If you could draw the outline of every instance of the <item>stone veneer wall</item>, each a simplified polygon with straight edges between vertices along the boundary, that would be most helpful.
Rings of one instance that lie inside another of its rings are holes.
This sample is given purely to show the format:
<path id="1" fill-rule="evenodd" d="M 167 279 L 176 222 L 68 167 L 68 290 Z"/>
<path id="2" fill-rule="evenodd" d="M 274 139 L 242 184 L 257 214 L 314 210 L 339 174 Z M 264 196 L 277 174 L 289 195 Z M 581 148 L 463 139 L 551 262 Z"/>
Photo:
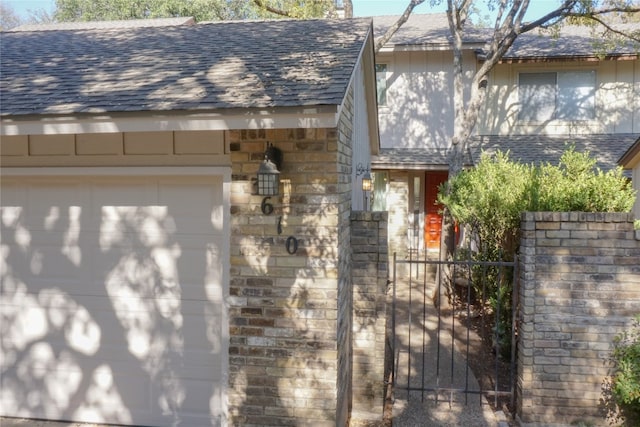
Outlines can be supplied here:
<path id="1" fill-rule="evenodd" d="M 640 233 L 633 230 L 633 215 L 620 213 L 537 213 L 523 213 L 520 267 L 520 319 L 518 356 L 517 413 L 524 425 L 574 425 L 581 422 L 591 425 L 609 426 L 603 415 L 602 384 L 610 373 L 609 357 L 614 336 L 623 330 L 640 310 Z"/>
<path id="2" fill-rule="evenodd" d="M 230 361 L 229 400 L 230 425 L 327 426 L 346 425 L 351 404 L 351 339 L 352 301 L 350 233 L 351 189 L 351 98 L 349 94 L 338 129 L 301 129 L 229 131 L 232 165 L 231 206 Z M 268 141 L 283 152 L 280 195 L 270 198 L 275 210 L 266 216 L 259 210 L 263 197 L 255 194 L 254 181 Z M 287 253 L 286 242 L 292 236 L 298 240 L 298 251 L 293 254 Z M 277 233 L 280 219 L 282 234 Z"/>
<path id="3" fill-rule="evenodd" d="M 353 332 L 353 376 L 355 380 L 353 386 L 353 404 L 352 419 L 361 420 L 382 420 L 384 402 L 386 309 L 386 292 L 389 275 L 388 268 L 388 239 L 387 232 L 388 212 L 353 212 L 351 216 L 352 220 L 352 234 L 351 238 L 354 311 Z"/>

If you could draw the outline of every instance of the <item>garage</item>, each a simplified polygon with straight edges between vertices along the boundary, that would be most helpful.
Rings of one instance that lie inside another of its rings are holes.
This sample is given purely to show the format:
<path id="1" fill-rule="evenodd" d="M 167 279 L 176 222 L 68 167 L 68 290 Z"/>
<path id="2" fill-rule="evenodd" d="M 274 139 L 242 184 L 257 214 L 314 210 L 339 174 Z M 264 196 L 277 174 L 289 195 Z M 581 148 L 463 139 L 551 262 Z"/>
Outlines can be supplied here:
<path id="1" fill-rule="evenodd" d="M 0 293 L 1 363 L 0 414 L 8 416 L 152 426 L 224 424 L 228 362 L 228 321 L 223 302 L 228 281 L 229 214 L 228 203 L 229 168 L 219 167 L 111 167 L 77 168 L 13 168 L 3 171 L 1 187 L 1 288 Z"/>

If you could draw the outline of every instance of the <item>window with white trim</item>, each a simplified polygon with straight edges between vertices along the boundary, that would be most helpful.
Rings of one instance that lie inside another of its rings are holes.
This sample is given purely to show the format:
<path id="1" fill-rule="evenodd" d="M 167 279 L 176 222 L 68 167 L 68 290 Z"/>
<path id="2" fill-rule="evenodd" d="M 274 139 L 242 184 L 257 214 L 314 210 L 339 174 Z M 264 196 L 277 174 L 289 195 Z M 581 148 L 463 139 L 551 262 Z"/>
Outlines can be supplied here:
<path id="1" fill-rule="evenodd" d="M 519 73 L 518 88 L 518 94 L 520 105 L 518 120 L 526 122 L 543 122 L 555 119 L 570 121 L 590 120 L 595 118 L 595 102 L 596 72 L 592 70 L 581 70 L 577 71 L 539 72 L 531 73 L 527 72 Z"/>

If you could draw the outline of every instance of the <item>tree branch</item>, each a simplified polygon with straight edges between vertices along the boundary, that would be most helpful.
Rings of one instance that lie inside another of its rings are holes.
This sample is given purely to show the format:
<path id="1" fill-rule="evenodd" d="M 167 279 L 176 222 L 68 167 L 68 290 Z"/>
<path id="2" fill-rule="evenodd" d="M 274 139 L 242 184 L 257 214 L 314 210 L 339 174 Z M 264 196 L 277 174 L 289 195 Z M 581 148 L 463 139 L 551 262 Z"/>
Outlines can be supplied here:
<path id="1" fill-rule="evenodd" d="M 255 4 L 259 7 L 269 12 L 282 16 L 291 18 L 295 18 L 295 17 L 291 15 L 288 11 L 275 8 L 267 4 L 262 0 L 253 0 L 254 4 Z"/>
<path id="2" fill-rule="evenodd" d="M 411 0 L 404 12 L 398 20 L 391 26 L 387 30 L 384 35 L 379 38 L 376 42 L 375 47 L 375 52 L 378 53 L 383 46 L 388 42 L 403 24 L 407 21 L 413 10 L 417 6 L 426 0 Z"/>
<path id="3" fill-rule="evenodd" d="M 344 7 L 344 17 L 347 18 L 353 18 L 353 5 L 352 0 L 345 0 L 343 1 Z"/>
<path id="4" fill-rule="evenodd" d="M 597 16 L 593 15 L 584 16 L 584 17 L 592 20 L 598 23 L 603 26 L 606 30 L 623 37 L 634 41 L 640 43 L 640 36 L 634 35 L 634 33 L 627 33 L 616 29 L 609 24 L 605 22 Z"/>

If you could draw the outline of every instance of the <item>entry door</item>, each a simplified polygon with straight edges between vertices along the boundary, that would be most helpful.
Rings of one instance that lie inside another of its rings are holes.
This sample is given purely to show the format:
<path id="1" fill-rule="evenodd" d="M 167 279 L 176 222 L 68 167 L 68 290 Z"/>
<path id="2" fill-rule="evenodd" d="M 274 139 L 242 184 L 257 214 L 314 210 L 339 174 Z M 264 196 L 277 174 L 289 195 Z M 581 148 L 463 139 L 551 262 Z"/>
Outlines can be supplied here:
<path id="1" fill-rule="evenodd" d="M 432 251 L 439 250 L 442 219 L 441 211 L 443 207 L 441 204 L 437 204 L 437 197 L 439 186 L 447 180 L 448 172 L 444 171 L 438 171 L 434 172 L 426 172 L 425 199 L 425 223 L 424 238 L 426 249 Z"/>

